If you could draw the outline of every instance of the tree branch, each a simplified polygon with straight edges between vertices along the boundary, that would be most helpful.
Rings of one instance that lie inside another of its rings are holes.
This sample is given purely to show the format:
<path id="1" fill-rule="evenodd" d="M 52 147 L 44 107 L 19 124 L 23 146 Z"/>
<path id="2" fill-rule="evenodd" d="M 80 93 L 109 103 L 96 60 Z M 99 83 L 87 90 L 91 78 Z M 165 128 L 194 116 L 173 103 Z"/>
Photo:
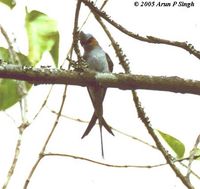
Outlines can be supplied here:
<path id="1" fill-rule="evenodd" d="M 102 11 L 96 7 L 92 1 L 85 0 L 81 0 L 85 5 L 89 7 L 89 8 L 93 13 L 98 15 L 120 31 L 125 34 L 133 38 L 144 42 L 162 44 L 169 45 L 178 47 L 183 49 L 192 54 L 199 59 L 200 59 L 200 51 L 196 50 L 193 45 L 186 42 L 173 41 L 156 37 L 152 36 L 148 36 L 144 37 L 138 34 L 132 32 L 128 30 L 124 27 L 113 20 L 111 18 L 105 11 Z"/>
<path id="2" fill-rule="evenodd" d="M 43 157 L 51 157 L 56 156 L 61 157 L 72 158 L 82 160 L 96 164 L 109 167 L 116 168 L 144 168 L 146 169 L 159 167 L 167 165 L 165 164 L 167 163 L 163 163 L 151 165 L 123 165 L 111 164 L 105 163 L 98 161 L 83 157 L 74 155 L 67 154 L 57 153 L 47 153 L 43 155 L 45 156 Z"/>
<path id="3" fill-rule="evenodd" d="M 127 74 L 120 74 L 102 73 L 87 71 L 82 72 L 70 71 L 53 68 L 35 68 L 9 64 L 0 64 L 0 78 L 14 79 L 19 80 L 23 80 L 35 84 L 58 84 L 77 85 L 81 86 L 98 85 L 109 88 L 109 87 L 113 88 L 117 88 L 125 90 L 136 89 L 141 89 L 163 91 L 168 91 L 178 93 L 188 93 L 193 94 L 200 95 L 200 81 L 194 80 L 188 80 L 175 76 L 170 77 L 160 76 L 137 75 Z"/>

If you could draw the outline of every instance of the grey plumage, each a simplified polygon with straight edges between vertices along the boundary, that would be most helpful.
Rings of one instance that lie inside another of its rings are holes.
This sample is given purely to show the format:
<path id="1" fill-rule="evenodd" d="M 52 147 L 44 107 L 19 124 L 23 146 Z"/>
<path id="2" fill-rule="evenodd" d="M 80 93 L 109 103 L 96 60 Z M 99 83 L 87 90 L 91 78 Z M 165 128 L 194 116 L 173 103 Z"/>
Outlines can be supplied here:
<path id="1" fill-rule="evenodd" d="M 84 53 L 83 57 L 88 65 L 88 68 L 95 71 L 100 72 L 112 72 L 113 68 L 113 64 L 108 54 L 105 53 L 96 40 L 91 34 L 86 34 L 82 32 L 80 32 L 80 42 L 84 49 Z M 108 125 L 103 117 L 103 101 L 105 96 L 106 90 L 107 89 L 99 86 L 92 86 L 87 88 L 94 107 L 95 111 L 91 119 L 87 128 L 82 137 L 83 138 L 88 135 L 91 130 L 94 126 L 98 118 L 99 122 L 100 130 L 101 137 L 102 155 L 103 157 L 104 155 L 103 148 L 102 129 L 102 125 L 110 134 L 114 135 L 109 125 Z"/>

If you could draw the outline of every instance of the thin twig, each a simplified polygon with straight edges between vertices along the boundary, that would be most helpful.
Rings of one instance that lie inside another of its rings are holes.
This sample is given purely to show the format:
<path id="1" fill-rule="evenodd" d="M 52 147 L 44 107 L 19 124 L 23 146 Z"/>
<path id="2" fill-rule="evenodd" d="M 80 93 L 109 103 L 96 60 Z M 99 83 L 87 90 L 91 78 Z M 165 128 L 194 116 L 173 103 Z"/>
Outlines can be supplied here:
<path id="1" fill-rule="evenodd" d="M 198 174 L 197 176 L 197 172 L 196 174 L 193 170 L 190 170 L 192 175 L 193 175 L 198 179 L 200 180 L 200 176 Z M 177 160 L 178 163 L 179 161 L 180 165 L 181 165 L 185 168 L 188 169 L 188 166 L 184 164 L 184 163 Z M 188 157 L 187 159 L 189 159 Z"/>
<path id="2" fill-rule="evenodd" d="M 84 25 L 85 25 L 89 18 L 92 12 L 90 11 L 87 16 L 83 23 L 81 25 L 79 29 L 81 31 Z M 96 5 L 97 0 L 95 2 Z"/>
<path id="3" fill-rule="evenodd" d="M 78 44 L 79 35 L 78 26 L 78 21 L 81 4 L 81 1 L 79 0 L 77 0 L 77 2 L 75 14 L 74 24 L 73 33 L 73 40 L 69 50 L 66 57 L 67 60 L 69 56 L 71 60 L 73 52 L 73 48 L 75 52 L 79 63 L 81 64 L 82 60 L 83 61 L 80 51 Z M 71 65 L 70 61 L 69 63 L 68 70 L 70 69 Z M 61 67 L 63 66 L 62 64 Z"/>
<path id="4" fill-rule="evenodd" d="M 112 127 L 112 125 L 111 127 L 110 125 L 111 129 L 120 134 L 127 137 L 140 142 L 154 149 L 158 150 L 159 149 L 155 146 L 146 142 L 145 141 L 134 136 L 128 134 L 124 132 Z M 65 117 L 64 118 L 79 122 L 84 123 L 90 123 L 87 121 L 83 120 L 79 118 L 75 118 L 62 114 L 61 113 L 61 117 Z M 175 162 L 179 162 L 183 167 L 188 168 L 188 166 L 187 166 L 181 162 L 184 161 L 188 161 L 189 159 L 189 157 L 184 157 L 186 158 L 178 159 L 174 160 L 174 164 Z M 200 175 L 199 177 L 195 172 L 191 170 L 191 173 L 199 179 L 200 179 Z M 48 107 L 47 108 L 54 114 L 59 114 L 54 110 L 53 110 Z M 200 158 L 200 155 L 196 155 L 198 156 L 194 156 L 194 159 L 196 159 Z M 167 163 L 166 164 L 167 166 Z"/>
<path id="5" fill-rule="evenodd" d="M 78 44 L 79 35 L 78 26 L 78 21 L 79 15 L 81 4 L 81 0 L 78 0 L 77 3 L 74 22 L 73 38 L 73 46 L 77 56 L 79 62 L 83 61 L 82 60 L 81 54 L 80 51 Z"/>
<path id="6" fill-rule="evenodd" d="M 11 61 L 14 65 L 15 63 L 19 64 L 20 61 L 19 60 L 17 57 L 16 53 L 15 53 L 11 40 L 9 38 L 7 33 L 2 26 L 1 24 L 0 26 L 0 30 L 6 41 L 8 45 L 8 48 L 10 56 Z"/>
<path id="7" fill-rule="evenodd" d="M 108 1 L 109 0 L 104 0 L 104 1 L 101 6 L 100 9 L 100 10 L 104 10 L 103 9 L 107 3 Z"/>
<path id="8" fill-rule="evenodd" d="M 95 6 L 91 1 L 86 0 L 82 0 L 83 3 L 90 8 L 90 10 L 96 14 L 97 14 L 108 22 L 113 26 L 119 30 L 123 33 L 135 39 L 146 42 L 151 43 L 155 43 L 169 45 L 178 47 L 183 49 L 197 57 L 199 60 L 200 58 L 200 51 L 197 51 L 192 44 L 188 44 L 187 42 L 182 42 L 174 41 L 163 39 L 157 37 L 151 36 L 144 37 L 134 33 L 130 31 L 129 31 L 121 25 L 117 23 L 113 20 L 111 19 L 109 15 L 108 15 L 103 11 L 102 11 Z"/>
<path id="9" fill-rule="evenodd" d="M 28 176 L 28 177 L 25 182 L 23 189 L 26 189 L 27 188 L 30 181 L 34 172 L 42 158 L 44 157 L 44 153 L 49 142 L 58 124 L 60 116 L 64 106 L 65 98 L 66 100 L 66 95 L 65 95 L 67 90 L 67 86 L 66 85 L 63 93 L 64 94 L 63 97 L 59 111 L 53 126 L 50 133 L 49 134 L 43 146 L 39 156 L 37 160 L 31 170 Z"/>
<path id="10" fill-rule="evenodd" d="M 156 145 L 166 160 L 169 165 L 176 175 L 188 189 L 194 189 L 194 188 L 187 179 L 179 170 L 175 165 L 171 156 L 165 149 L 159 140 L 154 131 L 152 127 L 151 126 L 149 118 L 146 115 L 143 108 L 142 108 L 141 104 L 137 95 L 133 93 L 134 102 L 136 102 L 136 107 L 138 114 L 139 118 L 141 119 L 150 135 L 153 139 L 156 144 Z"/>
<path id="11" fill-rule="evenodd" d="M 200 136 L 199 134 L 197 138 L 194 146 L 190 153 L 190 155 L 188 165 L 188 169 L 186 177 L 188 180 L 189 181 L 190 181 L 190 177 L 189 179 L 191 173 L 191 169 L 192 163 L 195 159 L 195 156 L 198 145 L 200 142 Z"/>
<path id="12" fill-rule="evenodd" d="M 45 150 L 47 146 L 47 145 L 51 138 L 54 132 L 54 131 L 56 128 L 59 121 L 59 119 L 61 115 L 64 105 L 65 99 L 66 99 L 67 85 L 66 85 L 63 93 L 63 97 L 59 112 L 58 113 L 56 120 L 52 129 L 43 147 L 42 152 L 42 153 L 46 151 Z"/>
<path id="13" fill-rule="evenodd" d="M 2 189 L 6 189 L 14 172 L 15 170 L 16 164 L 17 166 L 18 156 L 19 158 L 21 144 L 23 132 L 24 132 L 25 128 L 26 128 L 30 125 L 28 123 L 24 124 L 25 123 L 21 124 L 19 128 L 17 129 L 19 129 L 19 133 L 17 143 L 15 149 L 14 157 L 8 172 L 6 181 L 5 182 L 2 188 Z"/>
<path id="14" fill-rule="evenodd" d="M 15 153 L 13 159 L 13 160 L 7 174 L 7 178 L 3 186 L 3 189 L 6 189 L 8 185 L 15 170 L 17 163 L 18 159 L 21 149 L 20 149 L 22 137 L 24 131 L 30 124 L 27 119 L 27 117 L 26 115 L 28 110 L 27 105 L 27 101 L 26 96 L 27 92 L 25 83 L 26 82 L 17 80 L 16 83 L 18 96 L 22 97 L 19 101 L 21 117 L 22 123 L 20 127 L 17 129 L 19 129 L 19 133 L 18 138 L 15 149 Z M 0 26 L 0 30 L 6 41 L 8 45 L 8 48 L 10 57 L 12 64 L 22 65 L 22 64 L 19 57 L 15 51 L 13 47 L 12 43 L 7 33 L 1 25 Z"/>
<path id="15" fill-rule="evenodd" d="M 37 112 L 33 118 L 34 121 L 40 113 L 47 103 L 49 97 L 53 88 L 53 85 L 51 85 L 51 87 L 44 101 L 43 102 L 43 103 L 40 108 Z"/>
<path id="16" fill-rule="evenodd" d="M 71 158 L 78 159 L 86 161 L 100 165 L 101 165 L 114 168 L 153 168 L 163 166 L 167 164 L 165 163 L 164 163 L 153 165 L 117 165 L 105 163 L 94 160 L 87 158 L 79 156 L 71 155 L 67 154 L 55 153 L 46 153 L 48 154 L 44 154 L 44 156 L 52 156 L 67 157 Z"/>
<path id="17" fill-rule="evenodd" d="M 116 55 L 118 58 L 121 65 L 124 69 L 127 74 L 129 69 L 130 71 L 129 64 L 127 62 L 126 55 L 125 55 L 120 47 L 120 46 L 114 39 L 106 26 L 103 22 L 101 18 L 93 12 L 94 15 L 96 19 L 99 23 L 110 40 L 113 48 L 114 48 Z"/>
<path id="18" fill-rule="evenodd" d="M 35 171 L 40 162 L 44 156 L 45 151 L 48 144 L 54 132 L 57 127 L 64 105 L 65 99 L 66 99 L 67 85 L 65 85 L 65 90 L 64 88 L 63 96 L 60 108 L 57 116 L 52 129 L 47 138 L 42 149 L 38 159 L 37 160 L 31 170 L 28 177 L 25 182 L 23 189 L 26 189 L 28 186 L 33 174 Z M 80 57 L 81 59 L 80 52 L 78 46 L 78 37 L 77 39 L 78 31 L 78 19 L 79 13 L 81 2 L 82 1 L 78 0 L 76 8 L 75 17 L 74 25 L 73 36 L 73 45 L 79 61 Z M 69 68 L 70 70 L 70 66 L 69 64 Z"/>
<path id="19" fill-rule="evenodd" d="M 175 173 L 178 176 L 185 186 L 186 186 L 190 189 L 193 189 L 193 187 L 190 182 L 186 179 L 174 164 L 172 161 L 171 155 L 167 152 L 160 142 L 153 129 L 152 129 L 150 121 L 144 110 L 141 105 L 141 103 L 138 96 L 136 91 L 134 90 L 132 90 L 133 100 L 135 103 L 135 104 L 138 114 L 139 117 L 143 123 L 150 135 L 153 139 L 156 144 L 157 148 L 160 150 L 167 162 Z M 127 63 L 126 62 L 123 54 L 121 48 L 119 52 L 118 50 L 114 44 L 116 44 L 114 41 L 114 40 L 110 33 L 105 26 L 99 17 L 100 16 L 103 17 L 103 15 L 107 17 L 107 15 L 101 11 L 96 8 L 91 2 L 83 0 L 83 1 L 86 5 L 90 7 L 91 10 L 99 15 L 99 16 L 96 16 L 96 18 L 102 26 L 104 30 L 107 34 L 111 40 L 113 47 L 125 71 L 125 73 L 131 73 L 131 71 Z M 143 38 L 139 37 L 140 40 L 144 40 Z M 133 35 L 134 37 L 138 38 L 138 36 Z M 108 22 L 108 19 L 106 19 L 107 20 Z M 123 61 L 120 60 L 122 59 Z"/>
<path id="20" fill-rule="evenodd" d="M 111 125 L 110 127 L 111 129 L 117 132 L 122 135 L 132 139 L 140 142 L 152 148 L 157 150 L 157 147 L 148 143 L 143 140 L 136 137 L 128 134 L 124 132 L 112 127 Z M 79 122 L 84 123 L 89 123 L 89 122 L 78 118 L 74 118 L 66 115 L 61 114 L 61 116 L 67 119 L 68 119 Z M 56 111 L 49 109 L 52 113 L 57 114 L 58 114 Z"/>
<path id="21" fill-rule="evenodd" d="M 16 125 L 17 126 L 16 120 L 5 110 L 3 112 L 7 117 L 11 119 L 15 126 Z"/>
<path id="22" fill-rule="evenodd" d="M 17 92 L 20 97 L 22 97 L 24 98 L 19 100 L 19 101 L 21 113 L 21 118 L 23 123 L 26 123 L 27 121 L 26 117 L 27 109 L 27 101 L 26 96 L 27 92 L 25 82 L 23 81 L 18 81 L 18 80 L 16 81 L 17 87 Z M 19 57 L 15 51 L 13 47 L 12 43 L 7 33 L 1 25 L 0 26 L 0 30 L 6 41 L 8 45 L 8 48 L 10 57 L 12 64 L 22 65 L 22 63 Z"/>

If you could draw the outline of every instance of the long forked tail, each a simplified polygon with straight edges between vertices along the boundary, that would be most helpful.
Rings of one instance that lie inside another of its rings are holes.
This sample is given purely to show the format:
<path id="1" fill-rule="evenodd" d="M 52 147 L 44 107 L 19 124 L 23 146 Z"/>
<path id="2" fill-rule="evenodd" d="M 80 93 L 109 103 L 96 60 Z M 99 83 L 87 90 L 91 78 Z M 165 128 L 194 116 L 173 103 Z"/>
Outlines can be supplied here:
<path id="1" fill-rule="evenodd" d="M 104 160 L 104 151 L 103 140 L 102 127 L 100 124 L 100 133 L 101 147 L 101 151 L 102 157 Z"/>
<path id="2" fill-rule="evenodd" d="M 96 123 L 96 122 L 98 118 L 95 113 L 94 111 L 94 113 L 88 125 L 88 126 L 85 131 L 81 138 L 83 139 L 84 137 L 88 135 Z M 114 134 L 111 129 L 110 127 L 106 122 L 102 116 L 102 126 L 104 126 L 104 127 L 108 132 L 114 136 Z"/>
<path id="3" fill-rule="evenodd" d="M 89 87 L 88 89 L 87 87 L 92 103 L 95 110 L 91 119 L 88 125 L 88 126 L 85 131 L 81 138 L 83 138 L 88 135 L 96 123 L 97 119 L 101 119 L 102 126 L 104 126 L 107 131 L 114 136 L 114 135 L 109 125 L 108 125 L 103 117 L 103 109 L 102 104 L 105 96 L 106 90 L 106 88 L 94 87 Z"/>
<path id="4" fill-rule="evenodd" d="M 92 86 L 94 87 L 89 87 L 87 88 L 93 105 L 95 111 L 91 119 L 87 128 L 82 137 L 83 138 L 87 135 L 88 135 L 91 130 L 94 126 L 96 122 L 97 118 L 99 121 L 100 132 L 101 146 L 101 151 L 103 159 L 104 157 L 103 138 L 102 133 L 102 126 L 104 126 L 108 132 L 114 135 L 110 127 L 106 122 L 103 117 L 103 101 L 105 96 L 106 90 L 106 88 L 104 88 L 97 86 Z"/>

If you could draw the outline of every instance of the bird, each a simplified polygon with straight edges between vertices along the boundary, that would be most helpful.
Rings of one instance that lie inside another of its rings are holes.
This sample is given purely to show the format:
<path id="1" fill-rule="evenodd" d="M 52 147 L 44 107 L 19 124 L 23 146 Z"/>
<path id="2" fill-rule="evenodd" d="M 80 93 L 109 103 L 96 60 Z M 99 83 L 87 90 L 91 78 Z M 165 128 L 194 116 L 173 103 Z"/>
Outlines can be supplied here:
<path id="1" fill-rule="evenodd" d="M 85 34 L 82 30 L 79 35 L 79 37 L 80 43 L 84 50 L 83 58 L 86 62 L 87 66 L 89 70 L 92 70 L 97 72 L 108 73 L 113 71 L 113 63 L 111 59 L 107 53 L 102 49 L 98 42 L 93 35 L 89 34 Z M 101 143 L 101 147 L 102 157 L 104 158 L 103 140 L 102 131 L 102 126 L 112 135 L 114 136 L 114 134 L 109 126 L 103 117 L 103 101 L 106 93 L 106 89 L 107 88 L 96 85 L 97 86 L 88 86 L 87 88 L 94 108 L 94 112 L 90 121 L 84 133 L 81 138 L 83 138 L 88 135 L 96 123 L 96 122 L 98 118 L 100 130 Z"/>

